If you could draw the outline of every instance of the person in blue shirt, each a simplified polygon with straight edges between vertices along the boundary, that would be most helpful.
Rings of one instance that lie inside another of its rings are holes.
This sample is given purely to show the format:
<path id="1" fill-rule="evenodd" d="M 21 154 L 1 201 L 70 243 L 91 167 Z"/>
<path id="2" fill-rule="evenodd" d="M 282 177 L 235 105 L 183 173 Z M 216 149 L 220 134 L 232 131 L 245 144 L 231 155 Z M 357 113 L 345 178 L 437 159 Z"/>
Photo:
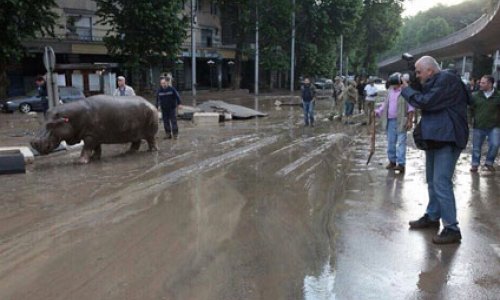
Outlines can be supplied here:
<path id="1" fill-rule="evenodd" d="M 172 80 L 169 76 L 161 79 L 160 83 L 160 87 L 157 92 L 157 97 L 156 106 L 159 110 L 161 107 L 162 117 L 166 134 L 166 139 L 171 139 L 173 135 L 174 139 L 178 138 L 177 110 L 181 103 L 180 97 L 178 92 L 172 85 Z"/>

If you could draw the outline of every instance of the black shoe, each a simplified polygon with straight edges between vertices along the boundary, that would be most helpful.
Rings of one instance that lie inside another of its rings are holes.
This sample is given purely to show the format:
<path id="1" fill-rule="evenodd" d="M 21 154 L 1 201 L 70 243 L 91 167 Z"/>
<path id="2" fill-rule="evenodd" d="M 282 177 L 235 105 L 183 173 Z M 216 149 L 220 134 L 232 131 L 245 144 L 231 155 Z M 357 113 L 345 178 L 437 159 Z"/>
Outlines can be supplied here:
<path id="1" fill-rule="evenodd" d="M 392 162 L 389 162 L 388 166 L 387 164 L 385 168 L 388 170 L 394 170 L 395 166 L 396 168 L 396 163 Z"/>
<path id="2" fill-rule="evenodd" d="M 433 238 L 433 243 L 438 244 L 449 244 L 458 243 L 460 242 L 462 238 L 461 233 L 459 230 L 455 230 L 451 229 L 445 227 L 441 232 Z"/>
<path id="3" fill-rule="evenodd" d="M 398 165 L 392 169 L 395 171 L 399 171 L 401 173 L 405 173 L 405 166 L 399 165 Z"/>
<path id="4" fill-rule="evenodd" d="M 438 229 L 440 225 L 440 224 L 439 220 L 431 220 L 428 214 L 424 214 L 424 216 L 417 220 L 411 221 L 409 222 L 410 228 L 411 229 L 422 229 L 431 228 Z"/>
<path id="5" fill-rule="evenodd" d="M 166 134 L 165 139 L 172 139 L 172 135 L 167 135 Z"/>
<path id="6" fill-rule="evenodd" d="M 173 138 L 177 140 L 178 138 L 178 134 L 174 134 L 173 137 Z"/>

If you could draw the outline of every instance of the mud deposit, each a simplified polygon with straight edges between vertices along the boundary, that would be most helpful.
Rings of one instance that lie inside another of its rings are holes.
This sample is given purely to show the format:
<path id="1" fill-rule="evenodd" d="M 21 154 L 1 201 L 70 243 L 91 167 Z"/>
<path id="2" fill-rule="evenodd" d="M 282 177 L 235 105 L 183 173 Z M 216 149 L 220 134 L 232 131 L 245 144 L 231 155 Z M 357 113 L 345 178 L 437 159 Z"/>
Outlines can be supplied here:
<path id="1" fill-rule="evenodd" d="M 124 154 L 129 145 L 103 146 L 103 160 L 86 165 L 76 164 L 80 151 L 62 152 L 37 159 L 25 175 L 2 176 L 0 186 L 0 299 L 350 299 L 496 299 L 500 293 L 499 236 L 499 176 L 494 174 L 471 175 L 468 171 L 470 157 L 466 152 L 460 159 L 455 178 L 459 222 L 464 237 L 461 245 L 436 246 L 430 241 L 435 232 L 408 231 L 408 220 L 422 216 L 427 202 L 427 193 L 424 177 L 423 153 L 412 148 L 408 152 L 406 175 L 386 171 L 385 138 L 379 134 L 376 152 L 371 164 L 367 166 L 368 140 L 364 126 L 344 126 L 324 120 L 331 104 L 324 99 L 317 104 L 318 122 L 315 128 L 303 128 L 300 107 L 275 108 L 273 100 L 249 100 L 235 102 L 269 113 L 269 117 L 245 121 L 234 121 L 211 127 L 196 127 L 186 122 L 180 122 L 180 138 L 175 141 L 163 139 L 163 130 L 158 137 L 160 152 L 148 153 L 144 144 L 141 152 L 131 155 Z"/>

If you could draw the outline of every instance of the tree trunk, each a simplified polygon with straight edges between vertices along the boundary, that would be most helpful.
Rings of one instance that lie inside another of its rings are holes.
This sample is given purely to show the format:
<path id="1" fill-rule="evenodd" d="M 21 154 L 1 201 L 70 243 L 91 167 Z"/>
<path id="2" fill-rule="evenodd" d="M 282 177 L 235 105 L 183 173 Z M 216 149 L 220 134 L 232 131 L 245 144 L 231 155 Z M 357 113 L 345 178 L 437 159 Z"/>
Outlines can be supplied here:
<path id="1" fill-rule="evenodd" d="M 4 64 L 0 65 L 0 98 L 5 99 L 7 96 L 8 89 L 10 82 L 7 76 L 6 69 L 6 65 L 2 65 Z"/>

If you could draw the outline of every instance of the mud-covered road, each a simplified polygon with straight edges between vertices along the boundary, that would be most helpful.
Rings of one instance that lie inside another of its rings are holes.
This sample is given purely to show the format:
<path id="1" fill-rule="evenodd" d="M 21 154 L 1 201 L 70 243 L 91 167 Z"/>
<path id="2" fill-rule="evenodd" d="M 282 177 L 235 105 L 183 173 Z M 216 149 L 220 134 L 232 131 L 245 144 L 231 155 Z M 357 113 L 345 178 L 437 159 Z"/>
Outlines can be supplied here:
<path id="1" fill-rule="evenodd" d="M 365 165 L 367 156 L 366 127 L 342 125 L 322 120 L 330 104 L 325 100 L 318 102 L 319 123 L 313 128 L 303 128 L 301 112 L 297 107 L 274 108 L 273 99 L 241 101 L 246 105 L 271 114 L 266 118 L 230 122 L 216 126 L 197 127 L 187 122 L 180 122 L 180 138 L 175 141 L 163 139 L 163 130 L 159 135 L 160 152 L 142 152 L 124 155 L 127 145 L 103 146 L 103 160 L 87 165 L 76 165 L 79 151 L 62 152 L 37 159 L 25 175 L 2 176 L 0 187 L 0 299 L 404 299 L 461 298 L 453 296 L 472 295 L 463 299 L 493 299 L 499 292 L 499 177 L 495 175 L 472 177 L 468 173 L 465 155 L 457 172 L 458 205 L 464 240 L 460 246 L 436 247 L 430 241 L 432 235 L 407 231 L 407 220 L 423 213 L 426 198 L 421 151 L 409 150 L 408 173 L 404 176 L 381 170 L 385 160 L 384 139 L 379 138 L 376 154 L 370 167 Z"/>

